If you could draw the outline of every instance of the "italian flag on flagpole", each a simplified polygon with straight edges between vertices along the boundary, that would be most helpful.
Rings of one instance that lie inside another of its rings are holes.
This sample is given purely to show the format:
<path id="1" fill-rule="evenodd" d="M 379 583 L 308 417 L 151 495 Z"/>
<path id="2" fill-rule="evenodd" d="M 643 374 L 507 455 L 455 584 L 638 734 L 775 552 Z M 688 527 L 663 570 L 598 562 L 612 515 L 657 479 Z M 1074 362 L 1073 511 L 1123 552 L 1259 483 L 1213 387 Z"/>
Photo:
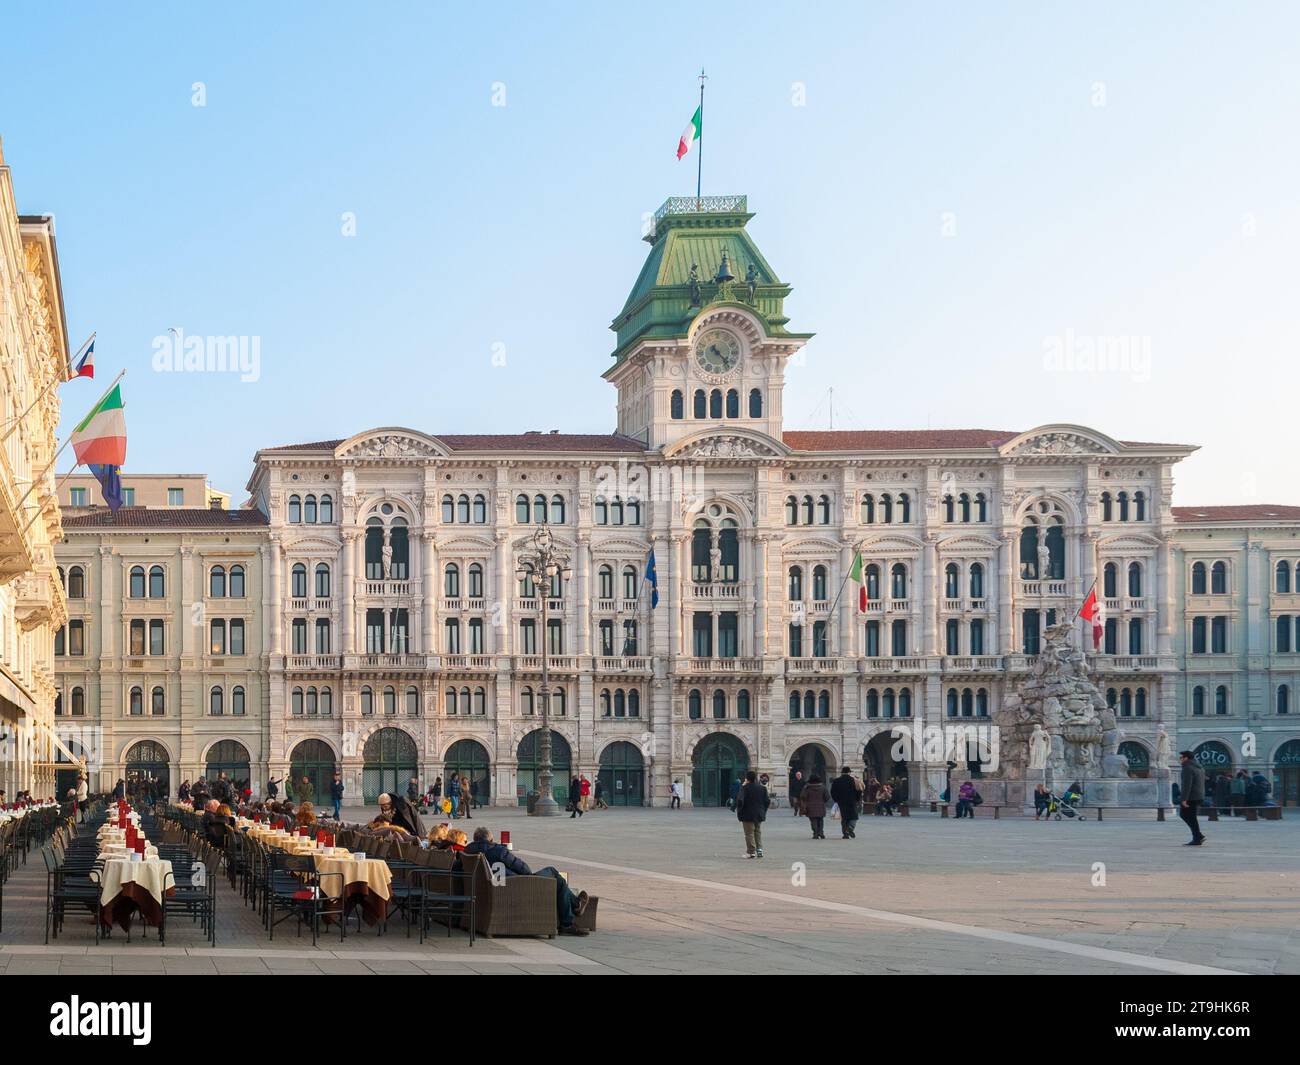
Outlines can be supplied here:
<path id="1" fill-rule="evenodd" d="M 857 551 L 848 575 L 858 586 L 857 608 L 859 613 L 865 613 L 867 609 L 867 591 L 863 577 L 863 566 L 861 553 Z"/>
<path id="2" fill-rule="evenodd" d="M 680 137 L 677 152 L 677 159 L 680 160 L 690 152 L 695 143 L 700 138 L 702 122 L 702 103 L 696 110 L 692 118 Z"/>
<path id="3" fill-rule="evenodd" d="M 120 392 L 120 385 L 115 385 L 76 427 L 70 438 L 78 464 L 94 464 L 108 466 L 122 466 L 126 461 L 126 432 L 123 403 Z"/>

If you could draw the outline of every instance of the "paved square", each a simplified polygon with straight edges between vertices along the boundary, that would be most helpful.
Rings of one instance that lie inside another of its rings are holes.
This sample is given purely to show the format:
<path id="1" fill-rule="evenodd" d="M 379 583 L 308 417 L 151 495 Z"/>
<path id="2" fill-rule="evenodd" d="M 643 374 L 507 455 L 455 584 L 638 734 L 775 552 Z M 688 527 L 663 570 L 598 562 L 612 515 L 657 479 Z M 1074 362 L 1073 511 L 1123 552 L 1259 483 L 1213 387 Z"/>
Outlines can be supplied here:
<path id="1" fill-rule="evenodd" d="M 218 948 L 206 948 L 198 932 L 175 924 L 165 950 L 152 938 L 95 945 L 89 922 L 70 921 L 58 942 L 41 946 L 45 885 L 37 856 L 6 886 L 0 969 L 3 973 L 200 973 L 472 972 L 787 973 L 804 972 L 1023 973 L 1300 973 L 1300 821 L 1207 824 L 1208 844 L 1185 849 L 1186 830 L 1178 821 L 1130 820 L 1037 823 L 1023 818 L 952 820 L 921 812 L 908 818 L 864 817 L 854 841 L 840 840 L 838 822 L 828 822 L 826 841 L 811 840 L 807 821 L 776 809 L 764 827 L 766 858 L 746 861 L 739 824 L 728 810 L 616 809 L 541 821 L 514 809 L 483 809 L 461 826 L 511 830 L 516 850 L 535 868 L 552 864 L 570 874 L 573 885 L 600 896 L 599 932 L 585 939 L 469 941 L 437 932 L 421 946 L 395 921 L 383 937 L 369 929 L 346 940 L 325 936 L 315 950 L 288 925 L 269 943 L 256 917 L 222 881 Z"/>

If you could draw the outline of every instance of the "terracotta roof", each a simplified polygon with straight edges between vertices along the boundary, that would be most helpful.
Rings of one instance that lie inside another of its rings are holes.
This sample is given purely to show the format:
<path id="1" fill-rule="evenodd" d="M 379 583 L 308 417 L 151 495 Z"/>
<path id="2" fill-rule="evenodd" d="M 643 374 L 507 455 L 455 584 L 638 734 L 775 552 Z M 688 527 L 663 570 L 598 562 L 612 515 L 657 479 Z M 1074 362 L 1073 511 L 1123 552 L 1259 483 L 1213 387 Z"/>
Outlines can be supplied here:
<path id="1" fill-rule="evenodd" d="M 1277 520 L 1300 521 L 1300 506 L 1265 504 L 1251 504 L 1247 505 L 1226 505 L 1199 507 L 1172 507 L 1175 522 L 1182 523 L 1219 522 L 1279 521 Z"/>
<path id="2" fill-rule="evenodd" d="M 643 452 L 646 448 L 640 442 L 619 434 L 572 434 L 535 432 L 519 434 L 432 434 L 454 451 L 506 451 L 511 450 L 544 451 Z M 296 444 L 267 449 L 277 451 L 332 451 L 346 441 L 336 440 Z"/>
<path id="3" fill-rule="evenodd" d="M 784 443 L 797 450 L 808 451 L 855 451 L 930 450 L 984 448 L 995 449 L 1021 434 L 1016 432 L 974 429 L 951 429 L 947 430 L 895 430 L 787 431 L 783 433 Z"/>
<path id="4" fill-rule="evenodd" d="M 106 506 L 82 513 L 64 515 L 61 526 L 65 529 L 123 528 L 185 528 L 208 529 L 261 527 L 268 524 L 267 516 L 257 509 L 224 510 L 195 508 L 151 508 L 142 506 L 124 507 L 114 515 Z"/>

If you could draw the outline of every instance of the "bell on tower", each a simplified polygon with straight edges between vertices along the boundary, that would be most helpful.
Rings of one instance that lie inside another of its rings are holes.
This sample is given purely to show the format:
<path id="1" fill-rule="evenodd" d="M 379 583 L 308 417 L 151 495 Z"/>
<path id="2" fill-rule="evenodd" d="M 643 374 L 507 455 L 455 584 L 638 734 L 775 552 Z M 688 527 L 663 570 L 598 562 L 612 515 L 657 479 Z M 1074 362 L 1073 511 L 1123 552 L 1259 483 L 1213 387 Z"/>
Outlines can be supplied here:
<path id="1" fill-rule="evenodd" d="M 731 272 L 729 264 L 729 257 L 727 251 L 723 249 L 721 261 L 714 283 L 722 284 L 735 280 L 734 276 Z"/>

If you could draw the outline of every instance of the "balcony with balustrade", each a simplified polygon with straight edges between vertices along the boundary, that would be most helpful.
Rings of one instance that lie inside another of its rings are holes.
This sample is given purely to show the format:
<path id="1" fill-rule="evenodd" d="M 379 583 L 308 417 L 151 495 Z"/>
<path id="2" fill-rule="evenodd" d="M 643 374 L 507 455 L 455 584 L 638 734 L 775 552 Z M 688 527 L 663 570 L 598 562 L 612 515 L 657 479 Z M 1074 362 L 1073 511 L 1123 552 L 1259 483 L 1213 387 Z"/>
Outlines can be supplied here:
<path id="1" fill-rule="evenodd" d="M 651 659 L 647 656 L 596 656 L 593 660 L 593 668 L 596 675 L 613 676 L 621 676 L 625 675 L 646 676 L 650 675 L 652 668 Z"/>
<path id="2" fill-rule="evenodd" d="M 834 676 L 840 673 L 845 661 L 838 657 L 816 656 L 812 657 L 803 657 L 785 658 L 785 675 L 791 677 L 824 676 Z"/>

